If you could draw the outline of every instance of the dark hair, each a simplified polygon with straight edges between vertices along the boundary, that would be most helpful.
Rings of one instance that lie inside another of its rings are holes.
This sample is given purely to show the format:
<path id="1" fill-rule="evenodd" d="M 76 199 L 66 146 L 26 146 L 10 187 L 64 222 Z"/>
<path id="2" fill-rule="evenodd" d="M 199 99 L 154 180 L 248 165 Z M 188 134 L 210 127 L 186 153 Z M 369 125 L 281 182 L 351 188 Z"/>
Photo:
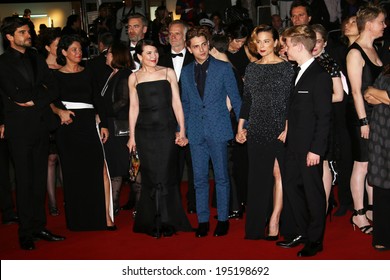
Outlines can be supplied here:
<path id="1" fill-rule="evenodd" d="M 121 69 L 127 68 L 134 69 L 135 69 L 134 61 L 131 57 L 130 50 L 129 52 L 129 47 L 120 42 L 116 41 L 111 45 L 111 46 L 109 50 L 112 54 L 113 58 L 111 64 L 112 68 Z"/>
<path id="2" fill-rule="evenodd" d="M 103 45 L 104 46 L 108 48 L 109 47 L 113 44 L 114 38 L 114 37 L 111 32 L 107 32 L 100 34 L 98 37 L 98 43 L 100 43 L 100 41 Z"/>
<path id="3" fill-rule="evenodd" d="M 225 35 L 220 34 L 216 34 L 212 36 L 210 40 L 210 49 L 214 48 L 219 51 L 219 52 L 224 53 L 228 50 L 229 42 L 229 38 Z"/>
<path id="4" fill-rule="evenodd" d="M 208 28 L 204 26 L 195 26 L 188 31 L 186 35 L 186 44 L 189 48 L 191 44 L 191 39 L 195 37 L 205 37 L 208 42 L 210 38 L 210 32 Z"/>
<path id="5" fill-rule="evenodd" d="M 138 62 L 138 63 L 140 62 L 137 55 L 142 55 L 143 50 L 145 46 L 152 46 L 157 48 L 156 43 L 152 40 L 146 39 L 142 39 L 138 41 L 135 47 L 134 61 Z"/>
<path id="6" fill-rule="evenodd" d="M 291 4 L 290 11 L 290 17 L 291 15 L 292 9 L 298 7 L 304 7 L 306 10 L 307 15 L 310 16 L 311 16 L 311 9 L 310 5 L 307 1 L 303 0 L 296 0 Z"/>
<path id="7" fill-rule="evenodd" d="M 236 39 L 238 39 L 247 38 L 249 34 L 248 28 L 244 25 L 242 21 L 238 21 L 232 24 L 231 24 L 227 30 L 227 35 L 231 40 Z"/>
<path id="8" fill-rule="evenodd" d="M 55 41 L 58 37 L 61 37 L 61 28 L 47 28 L 43 30 L 42 29 L 40 36 L 39 35 L 38 48 L 41 52 L 47 56 L 48 53 L 46 49 L 45 50 L 45 46 L 50 46 L 54 40 Z"/>
<path id="9" fill-rule="evenodd" d="M 76 14 L 74 14 L 69 16 L 68 16 L 66 25 L 67 27 L 71 27 L 76 21 L 80 19 L 80 15 Z"/>
<path id="10" fill-rule="evenodd" d="M 23 26 L 28 25 L 28 21 L 26 18 L 22 18 L 11 16 L 13 17 L 8 17 L 4 18 L 0 31 L 5 41 L 9 39 L 6 38 L 6 35 L 11 35 L 13 36 L 16 30 L 17 29 Z"/>
<path id="11" fill-rule="evenodd" d="M 257 39 L 257 35 L 262 32 L 267 32 L 271 34 L 274 41 L 279 40 L 279 34 L 277 30 L 273 27 L 268 25 L 263 24 L 256 27 L 253 31 L 251 35 L 251 39 L 249 42 L 248 47 L 251 52 L 256 53 L 257 53 L 257 48 L 255 42 Z M 278 44 L 274 51 L 277 54 L 280 48 L 280 42 L 278 42 Z"/>
<path id="12" fill-rule="evenodd" d="M 66 57 L 62 54 L 62 50 L 63 50 L 67 51 L 70 45 L 71 45 L 75 42 L 79 42 L 81 46 L 82 45 L 82 41 L 79 35 L 63 35 L 60 40 L 58 44 L 57 51 L 57 58 L 56 60 L 58 64 L 64 66 L 66 63 Z"/>
<path id="13" fill-rule="evenodd" d="M 143 26 L 148 26 L 148 19 L 143 15 L 139 13 L 134 13 L 136 14 L 131 14 L 127 19 L 129 20 L 134 18 L 141 19 L 141 20 L 143 24 Z"/>

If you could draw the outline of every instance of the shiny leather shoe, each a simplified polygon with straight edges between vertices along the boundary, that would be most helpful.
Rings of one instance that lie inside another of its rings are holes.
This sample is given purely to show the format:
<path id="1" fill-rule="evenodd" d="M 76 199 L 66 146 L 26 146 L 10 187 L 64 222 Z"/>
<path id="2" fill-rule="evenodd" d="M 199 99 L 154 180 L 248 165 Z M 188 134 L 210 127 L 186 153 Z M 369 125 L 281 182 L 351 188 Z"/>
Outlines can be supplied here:
<path id="1" fill-rule="evenodd" d="M 237 210 L 235 211 L 231 211 L 229 214 L 228 218 L 231 219 L 236 219 L 236 220 L 244 218 L 243 217 L 243 212 L 241 210 Z"/>
<path id="2" fill-rule="evenodd" d="M 195 233 L 195 236 L 200 238 L 203 237 L 207 236 L 209 229 L 209 222 L 205 222 L 203 223 L 199 223 L 199 225 Z"/>
<path id="3" fill-rule="evenodd" d="M 23 250 L 33 250 L 35 249 L 35 245 L 33 241 L 33 239 L 29 238 L 20 238 L 19 240 L 20 248 Z"/>
<path id="4" fill-rule="evenodd" d="M 300 235 L 293 239 L 276 242 L 276 245 L 285 248 L 292 248 L 304 243 L 307 241 L 306 238 Z"/>
<path id="5" fill-rule="evenodd" d="M 43 230 L 33 235 L 33 238 L 36 240 L 54 241 L 61 241 L 65 240 L 65 237 L 57 235 L 56 235 L 52 233 L 46 229 Z"/>
<path id="6" fill-rule="evenodd" d="M 227 235 L 229 228 L 229 221 L 218 221 L 216 228 L 214 232 L 214 236 L 217 237 Z"/>
<path id="7" fill-rule="evenodd" d="M 297 256 L 300 257 L 310 257 L 315 255 L 323 250 L 323 246 L 322 242 L 307 242 L 302 250 L 297 253 Z"/>

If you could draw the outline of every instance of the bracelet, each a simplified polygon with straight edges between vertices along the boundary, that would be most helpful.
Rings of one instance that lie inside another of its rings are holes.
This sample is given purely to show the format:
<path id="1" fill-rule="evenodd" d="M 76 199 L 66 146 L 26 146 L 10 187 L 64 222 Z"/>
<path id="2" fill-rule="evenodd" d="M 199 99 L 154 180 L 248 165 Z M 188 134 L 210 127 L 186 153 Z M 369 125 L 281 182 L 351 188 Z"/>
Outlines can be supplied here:
<path id="1" fill-rule="evenodd" d="M 366 117 L 364 118 L 359 119 L 359 122 L 360 126 L 364 126 L 369 124 L 368 120 Z"/>

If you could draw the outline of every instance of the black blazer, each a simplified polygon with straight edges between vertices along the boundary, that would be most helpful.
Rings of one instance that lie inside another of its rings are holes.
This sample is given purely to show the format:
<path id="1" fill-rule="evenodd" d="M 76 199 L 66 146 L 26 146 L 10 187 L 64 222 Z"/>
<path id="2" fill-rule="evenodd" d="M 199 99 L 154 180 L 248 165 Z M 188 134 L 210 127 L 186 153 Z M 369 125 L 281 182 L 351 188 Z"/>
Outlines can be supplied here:
<path id="1" fill-rule="evenodd" d="M 328 133 L 330 128 L 332 105 L 332 81 L 330 76 L 318 62 L 314 60 L 312 64 L 305 71 L 294 88 L 291 96 L 288 114 L 288 122 L 287 145 L 290 151 L 298 153 L 305 154 L 310 151 L 318 155 L 323 156 L 326 150 L 327 146 Z"/>
<path id="2" fill-rule="evenodd" d="M 9 47 L 5 53 L 0 56 L 0 90 L 2 94 L 3 100 L 6 130 L 5 129 L 6 137 L 24 137 L 27 135 L 33 135 L 44 127 L 49 128 L 48 118 L 52 117 L 49 105 L 58 95 L 52 73 L 49 69 L 43 57 L 37 54 L 36 50 L 30 49 L 26 49 L 26 53 L 30 58 L 33 72 L 31 76 L 24 67 L 20 67 L 20 57 L 21 53 Z M 32 100 L 35 105 L 30 107 L 21 107 L 14 102 L 24 103 Z"/>

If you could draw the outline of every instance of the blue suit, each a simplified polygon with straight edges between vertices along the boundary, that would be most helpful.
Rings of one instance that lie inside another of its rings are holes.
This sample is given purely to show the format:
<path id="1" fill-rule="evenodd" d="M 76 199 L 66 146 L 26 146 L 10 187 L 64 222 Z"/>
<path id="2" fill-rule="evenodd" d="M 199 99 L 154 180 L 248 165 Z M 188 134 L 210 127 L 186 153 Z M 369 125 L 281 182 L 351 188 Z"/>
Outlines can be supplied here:
<path id="1" fill-rule="evenodd" d="M 212 162 L 215 176 L 217 196 L 218 220 L 223 221 L 228 220 L 229 205 L 229 195 L 230 187 L 228 171 L 227 142 L 234 137 L 228 109 L 226 103 L 227 96 L 229 97 L 234 110 L 237 116 L 239 116 L 241 101 L 235 77 L 230 64 L 215 59 L 211 56 L 206 79 L 203 100 L 200 96 L 196 83 L 194 70 L 195 66 L 195 62 L 193 62 L 183 68 L 180 76 L 181 84 L 182 99 L 187 135 L 189 140 L 192 158 L 194 177 L 194 182 L 196 193 L 196 202 L 198 221 L 200 223 L 208 222 L 210 214 L 208 203 L 209 201 L 209 183 L 208 179 L 209 163 L 210 157 Z"/>

